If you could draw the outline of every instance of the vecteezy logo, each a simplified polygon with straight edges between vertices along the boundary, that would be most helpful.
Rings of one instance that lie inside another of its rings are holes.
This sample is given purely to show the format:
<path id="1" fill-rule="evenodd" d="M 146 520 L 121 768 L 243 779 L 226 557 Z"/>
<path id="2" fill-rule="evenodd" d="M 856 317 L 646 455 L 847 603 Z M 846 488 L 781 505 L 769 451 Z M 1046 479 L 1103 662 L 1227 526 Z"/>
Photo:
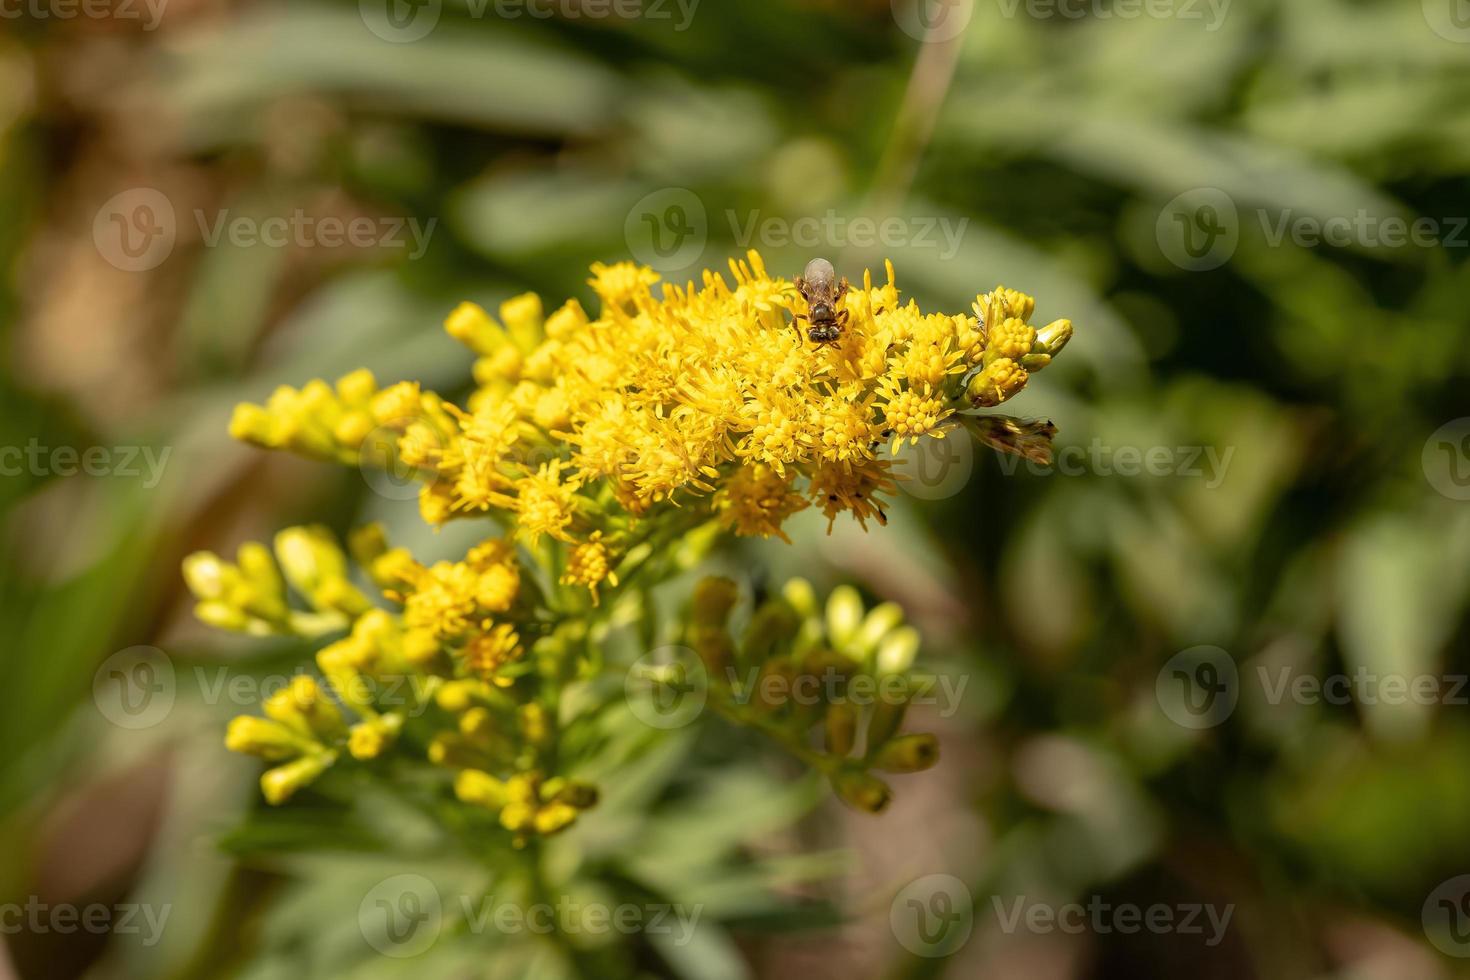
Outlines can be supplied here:
<path id="1" fill-rule="evenodd" d="M 946 42 L 960 36 L 968 27 L 974 12 L 974 0 L 890 0 L 893 17 L 898 26 L 908 35 L 919 41 Z"/>
<path id="2" fill-rule="evenodd" d="M 973 901 L 970 891 L 959 878 L 948 874 L 932 874 L 918 879 L 903 888 L 894 898 L 890 907 L 890 926 L 896 939 L 906 949 L 916 955 L 935 958 L 951 955 L 968 941 L 974 926 Z"/>
<path id="3" fill-rule="evenodd" d="M 1180 652 L 1171 658 L 1157 674 L 1155 692 L 1158 703 L 1167 717 L 1180 726 L 1191 729 L 1204 729 L 1217 726 L 1230 717 L 1236 706 L 1239 694 L 1238 672 L 1233 658 L 1223 649 L 1213 646 L 1197 646 Z"/>
<path id="4" fill-rule="evenodd" d="M 1436 34 L 1447 40 L 1459 43 L 1470 43 L 1470 0 L 1423 0 L 1423 11 L 1426 22 Z"/>
<path id="5" fill-rule="evenodd" d="M 1187 271 L 1208 271 L 1224 265 L 1233 255 L 1239 243 L 1240 227 L 1238 210 L 1232 198 L 1222 190 L 1215 188 L 1197 188 L 1179 195 L 1165 205 L 1156 221 L 1156 239 L 1162 253 L 1171 263 Z"/>
<path id="6" fill-rule="evenodd" d="M 428 950 L 438 939 L 442 926 L 442 902 L 437 889 L 429 879 L 417 874 L 403 874 L 388 878 L 374 886 L 363 898 L 358 911 L 359 929 L 366 942 L 379 953 L 393 958 L 407 958 L 419 955 Z"/>
<path id="7" fill-rule="evenodd" d="M 140 730 L 153 727 L 163 721 L 171 711 L 176 698 L 177 682 L 171 659 L 159 649 L 149 646 L 135 646 L 115 653 L 102 663 L 94 674 L 93 701 L 100 713 L 118 727 L 131 730 Z"/>
<path id="8" fill-rule="evenodd" d="M 898 487 L 904 492 L 919 499 L 928 500 L 946 499 L 960 492 L 973 474 L 974 460 L 973 441 L 967 432 L 960 430 L 948 434 L 947 438 L 923 438 L 916 445 L 907 440 L 895 455 L 891 472 Z"/>
<path id="9" fill-rule="evenodd" d="M 1440 884 L 1427 898 L 1421 910 L 1421 921 L 1426 936 L 1435 947 L 1447 955 L 1461 958 L 1470 957 L 1470 873 L 1452 878 Z"/>
<path id="10" fill-rule="evenodd" d="M 1430 436 L 1423 449 L 1421 463 L 1427 480 L 1434 489 L 1447 498 L 1462 501 L 1470 501 L 1470 416 L 1447 423 Z"/>
<path id="11" fill-rule="evenodd" d="M 686 188 L 674 187 L 655 191 L 640 199 L 629 212 L 625 224 L 625 238 L 631 254 L 641 263 L 660 272 L 671 272 L 686 269 L 698 261 L 708 241 L 708 219 L 706 209 L 698 196 Z"/>
<path id="12" fill-rule="evenodd" d="M 359 0 L 359 11 L 361 19 L 371 32 L 382 40 L 395 44 L 410 43 L 424 38 L 435 29 L 442 13 L 442 0 Z"/>
<path id="13" fill-rule="evenodd" d="M 148 271 L 161 265 L 173 251 L 177 236 L 176 218 L 173 206 L 166 196 L 153 188 L 134 188 L 116 195 L 103 204 L 94 217 L 93 232 L 94 243 L 102 257 L 117 269 L 130 272 Z"/>
<path id="14" fill-rule="evenodd" d="M 667 730 L 681 728 L 693 722 L 703 710 L 708 696 L 708 675 L 703 663 L 693 649 L 680 646 L 665 646 L 654 650 L 634 663 L 625 678 L 625 697 L 632 713 L 650 727 Z"/>
<path id="15" fill-rule="evenodd" d="M 388 500 L 397 501 L 417 500 L 432 474 L 405 461 L 399 448 L 404 438 L 411 440 L 415 453 L 422 457 L 437 458 L 444 448 L 437 434 L 429 426 L 416 426 L 408 437 L 403 435 L 415 419 L 375 426 L 358 446 L 360 471 L 371 491 Z"/>

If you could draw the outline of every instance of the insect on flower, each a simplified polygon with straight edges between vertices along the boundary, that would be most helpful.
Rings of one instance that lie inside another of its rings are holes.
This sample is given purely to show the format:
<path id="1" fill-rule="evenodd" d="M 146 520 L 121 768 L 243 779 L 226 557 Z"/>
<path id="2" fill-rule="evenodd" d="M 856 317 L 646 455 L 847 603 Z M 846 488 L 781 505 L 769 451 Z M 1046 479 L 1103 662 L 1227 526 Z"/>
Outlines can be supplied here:
<path id="1" fill-rule="evenodd" d="M 996 452 L 1018 456 L 1040 465 L 1049 466 L 1052 462 L 1052 445 L 1058 429 L 1051 420 L 1023 419 L 1001 415 L 986 416 L 965 416 L 962 421 L 977 440 Z"/>
<path id="2" fill-rule="evenodd" d="M 794 280 L 795 287 L 808 304 L 808 314 L 794 314 L 793 324 L 804 319 L 809 323 L 807 338 L 819 345 L 835 344 L 840 338 L 849 318 L 849 311 L 836 309 L 851 288 L 846 277 L 838 280 L 835 269 L 830 261 L 821 257 L 810 260 L 802 275 Z"/>

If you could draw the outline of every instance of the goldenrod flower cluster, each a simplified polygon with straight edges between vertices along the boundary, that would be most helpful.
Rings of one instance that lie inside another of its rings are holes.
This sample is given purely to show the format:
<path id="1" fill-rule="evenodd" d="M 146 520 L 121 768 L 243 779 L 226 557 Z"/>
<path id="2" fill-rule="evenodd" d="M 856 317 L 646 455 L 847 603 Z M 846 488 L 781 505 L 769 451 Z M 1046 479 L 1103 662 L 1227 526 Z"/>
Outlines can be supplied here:
<path id="1" fill-rule="evenodd" d="M 261 781 L 268 800 L 279 803 L 344 760 L 370 764 L 400 745 L 451 777 L 459 801 L 490 812 L 517 840 L 567 827 L 597 794 L 566 773 L 557 705 L 564 686 L 602 663 L 596 640 L 619 607 L 647 616 L 639 591 L 692 564 L 720 533 L 783 538 L 786 518 L 813 505 L 831 522 L 841 513 L 885 523 L 883 496 L 895 490 L 891 456 L 905 440 L 947 436 L 973 409 L 994 407 L 1014 396 L 1071 338 L 1068 320 L 1032 327 L 1033 299 L 1002 287 L 977 297 L 971 314 L 925 314 L 898 293 L 891 264 L 881 286 L 867 274 L 845 297 L 846 327 L 836 344 L 814 345 L 792 321 L 807 305 L 788 280 L 770 277 L 758 253 L 731 264 L 731 280 L 707 271 L 701 284 L 655 286 L 659 276 L 634 264 L 594 265 L 595 319 L 574 299 L 547 315 L 539 297 L 523 295 L 501 305 L 497 318 L 468 302 L 451 312 L 445 329 L 475 354 L 475 389 L 460 405 L 407 380 L 382 388 L 368 371 L 275 391 L 263 405 L 240 405 L 231 434 L 255 444 L 362 467 L 384 467 L 421 481 L 419 512 L 432 526 L 479 515 L 494 518 L 502 529 L 457 560 L 424 565 L 373 526 L 354 531 L 345 551 L 324 527 L 288 528 L 270 547 L 247 543 L 232 563 L 206 551 L 189 557 L 184 568 L 201 620 L 226 630 L 332 639 L 316 656 L 321 681 L 302 676 L 265 705 L 265 718 L 244 717 L 231 724 L 228 745 L 278 763 Z M 714 581 L 701 586 L 693 600 L 687 640 L 711 673 L 745 667 L 789 680 L 832 671 L 845 678 L 903 675 L 918 643 L 887 605 L 864 615 L 854 593 L 840 592 L 822 620 L 804 583 L 756 611 L 751 628 L 738 644 L 727 632 L 734 584 Z M 840 796 L 862 809 L 881 809 L 889 791 L 871 770 L 911 771 L 933 762 L 932 739 L 897 735 L 902 705 L 856 713 L 850 704 L 751 706 L 717 680 L 715 708 L 767 732 L 829 775 Z M 803 747 L 814 725 L 825 728 L 825 754 Z"/>
<path id="2" fill-rule="evenodd" d="M 485 513 L 504 519 L 519 541 L 535 548 L 545 537 L 573 548 L 566 580 L 592 589 L 613 581 L 618 559 L 643 517 L 660 504 L 678 504 L 694 519 L 711 513 L 739 536 L 782 536 L 785 518 L 815 503 L 830 521 L 845 511 L 861 522 L 885 519 L 882 497 L 895 489 L 889 456 L 906 440 L 945 436 L 962 410 L 995 407 L 1015 395 L 1071 338 L 1071 324 L 1061 319 L 1039 330 L 1029 325 L 1035 300 L 1003 287 L 977 298 L 972 315 L 926 314 L 900 298 L 890 263 L 886 283 L 875 286 L 869 273 L 846 297 L 847 327 L 836 345 L 814 346 L 792 322 L 807 306 L 789 281 L 769 276 L 760 255 L 752 251 L 745 262 L 731 262 L 731 281 L 707 271 L 700 286 L 666 284 L 655 297 L 656 273 L 630 264 L 595 265 L 590 283 L 602 305 L 594 320 L 575 299 L 546 316 L 540 298 L 527 294 L 501 305 L 498 320 L 469 303 L 450 314 L 445 329 L 476 353 L 477 388 L 463 408 L 405 381 L 380 390 L 367 372 L 275 392 L 264 406 L 241 405 L 231 425 L 237 438 L 350 463 L 404 465 L 422 474 L 421 512 L 431 525 Z M 369 439 L 376 430 L 392 433 L 392 440 Z"/>

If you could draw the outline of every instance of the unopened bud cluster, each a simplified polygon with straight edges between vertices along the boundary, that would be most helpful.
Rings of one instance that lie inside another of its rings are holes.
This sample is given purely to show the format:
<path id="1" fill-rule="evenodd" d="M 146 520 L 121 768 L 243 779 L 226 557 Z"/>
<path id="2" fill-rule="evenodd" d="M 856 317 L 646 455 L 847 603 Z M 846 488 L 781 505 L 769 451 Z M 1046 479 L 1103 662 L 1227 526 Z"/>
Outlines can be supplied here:
<path id="1" fill-rule="evenodd" d="M 866 608 L 860 594 L 851 587 L 836 588 L 823 606 L 806 580 L 790 579 L 780 594 L 755 607 L 746 626 L 736 635 L 730 623 L 740 595 L 734 582 L 721 578 L 704 579 L 695 590 L 686 638 L 711 679 L 709 694 L 717 710 L 730 719 L 763 731 L 827 775 L 839 796 L 850 805 L 869 812 L 880 812 L 891 799 L 890 787 L 874 772 L 909 773 L 929 768 L 938 761 L 938 742 L 932 734 L 900 734 L 909 703 L 923 688 L 911 672 L 919 647 L 918 631 L 904 624 L 901 608 L 890 602 Z"/>

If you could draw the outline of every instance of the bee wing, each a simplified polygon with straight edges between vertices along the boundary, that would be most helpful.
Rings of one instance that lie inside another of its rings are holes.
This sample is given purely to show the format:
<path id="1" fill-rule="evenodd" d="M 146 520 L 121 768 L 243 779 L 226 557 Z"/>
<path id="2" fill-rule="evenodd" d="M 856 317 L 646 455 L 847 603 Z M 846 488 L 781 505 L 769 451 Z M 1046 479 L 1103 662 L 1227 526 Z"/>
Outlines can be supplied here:
<path id="1" fill-rule="evenodd" d="M 964 426 L 977 440 L 995 451 L 1019 456 L 1042 465 L 1052 465 L 1052 444 L 1058 430 L 1050 420 L 1025 420 L 1003 415 L 962 416 Z"/>

